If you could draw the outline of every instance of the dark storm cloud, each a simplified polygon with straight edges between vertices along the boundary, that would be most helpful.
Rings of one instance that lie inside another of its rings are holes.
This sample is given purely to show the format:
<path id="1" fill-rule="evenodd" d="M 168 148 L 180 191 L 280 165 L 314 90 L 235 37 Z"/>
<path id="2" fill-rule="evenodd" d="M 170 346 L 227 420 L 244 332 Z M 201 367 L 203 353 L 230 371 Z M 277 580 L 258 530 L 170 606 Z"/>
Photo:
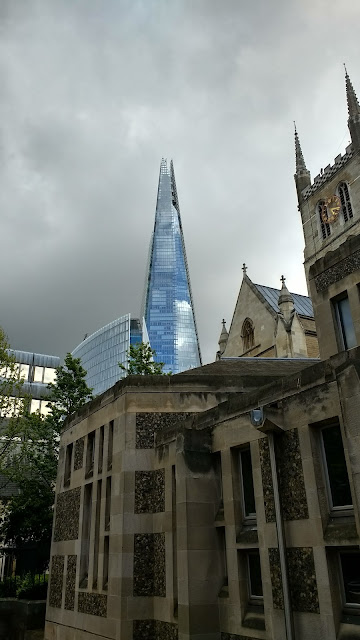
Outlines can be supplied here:
<path id="1" fill-rule="evenodd" d="M 214 357 L 222 316 L 230 321 L 241 279 L 244 260 L 252 280 L 277 287 L 281 273 L 286 272 L 290 289 L 305 293 L 302 260 L 303 240 L 295 196 L 292 119 L 296 118 L 307 163 L 314 176 L 348 144 L 342 60 L 346 60 L 354 85 L 360 93 L 358 22 L 360 7 L 356 0 L 328 1 L 257 0 L 249 4 L 238 0 L 127 0 L 63 0 L 50 3 L 46 0 L 4 0 L 0 5 L 0 139 L 1 321 L 14 347 L 63 355 L 89 333 L 126 312 L 139 313 L 150 236 L 153 225 L 160 157 L 173 156 L 202 351 L 206 362 Z"/>

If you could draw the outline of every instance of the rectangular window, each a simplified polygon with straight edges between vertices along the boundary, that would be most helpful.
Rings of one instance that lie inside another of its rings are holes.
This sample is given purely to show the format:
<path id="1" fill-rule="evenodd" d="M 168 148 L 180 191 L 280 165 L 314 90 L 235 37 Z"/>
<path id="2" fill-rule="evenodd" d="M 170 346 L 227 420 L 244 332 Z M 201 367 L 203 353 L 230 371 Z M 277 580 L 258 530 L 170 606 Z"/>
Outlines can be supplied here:
<path id="1" fill-rule="evenodd" d="M 228 578 L 227 559 L 226 542 L 225 527 L 221 526 L 222 527 L 217 527 L 217 532 L 220 554 L 221 571 L 223 577 L 222 588 L 228 586 Z"/>
<path id="2" fill-rule="evenodd" d="M 64 479 L 64 486 L 68 486 L 70 484 L 71 476 L 72 461 L 73 447 L 73 443 L 67 445 L 66 450 L 65 464 Z"/>
<path id="3" fill-rule="evenodd" d="M 104 545 L 103 566 L 103 590 L 107 590 L 108 586 L 108 582 L 109 560 L 109 536 L 107 535 L 105 536 L 104 537 Z"/>
<path id="4" fill-rule="evenodd" d="M 109 422 L 108 441 L 108 470 L 111 470 L 112 466 L 113 448 L 113 436 L 114 426 L 114 422 L 113 420 Z"/>
<path id="5" fill-rule="evenodd" d="M 102 473 L 103 464 L 103 460 L 104 440 L 104 426 L 100 426 L 99 441 L 99 446 L 98 467 L 98 474 Z"/>
<path id="6" fill-rule="evenodd" d="M 334 425 L 325 427 L 321 430 L 321 438 L 324 462 L 324 468 L 328 492 L 330 507 L 333 511 L 337 511 L 352 508 L 352 500 L 342 438 L 339 423 Z"/>
<path id="7" fill-rule="evenodd" d="M 244 520 L 256 520 L 256 512 L 254 491 L 253 478 L 251 455 L 250 447 L 247 448 L 241 450 L 239 456 L 240 468 L 241 490 L 242 496 L 243 512 Z"/>
<path id="8" fill-rule="evenodd" d="M 56 369 L 47 367 L 45 367 L 44 372 L 44 377 L 43 379 L 44 383 L 48 384 L 51 383 L 55 383 L 56 379 Z"/>
<path id="9" fill-rule="evenodd" d="M 85 476 L 86 478 L 92 475 L 93 474 L 94 466 L 95 444 L 95 431 L 92 432 L 88 434 L 87 445 L 86 468 Z"/>
<path id="10" fill-rule="evenodd" d="M 35 366 L 34 369 L 34 379 L 33 377 L 34 382 L 42 382 L 43 380 L 43 376 L 44 368 L 39 366 Z"/>
<path id="11" fill-rule="evenodd" d="M 344 609 L 346 613 L 350 613 L 360 615 L 360 552 L 356 550 L 351 550 L 347 551 L 339 551 L 340 568 L 342 581 L 343 593 Z"/>
<path id="12" fill-rule="evenodd" d="M 89 561 L 90 545 L 91 518 L 92 510 L 92 484 L 85 484 L 84 491 L 83 513 L 82 528 L 81 554 L 80 565 L 79 588 L 87 588 L 88 578 Z"/>
<path id="13" fill-rule="evenodd" d="M 29 377 L 29 365 L 27 364 L 21 363 L 19 369 L 19 377 L 24 380 L 27 381 Z"/>
<path id="14" fill-rule="evenodd" d="M 259 551 L 257 550 L 247 552 L 248 583 L 249 595 L 249 602 L 255 604 L 262 604 L 263 600 L 263 591 L 261 571 L 260 558 Z"/>
<path id="15" fill-rule="evenodd" d="M 110 528 L 110 524 L 111 504 L 111 477 L 107 477 L 106 482 L 106 492 L 105 513 L 105 529 L 107 532 Z"/>
<path id="16" fill-rule="evenodd" d="M 348 296 L 345 293 L 343 296 L 333 301 L 336 321 L 340 343 L 340 348 L 347 350 L 357 346 L 357 344 Z"/>
<path id="17" fill-rule="evenodd" d="M 97 484 L 96 509 L 95 524 L 94 547 L 93 570 L 93 588 L 97 588 L 98 574 L 99 547 L 100 518 L 101 500 L 102 482 L 100 479 Z"/>

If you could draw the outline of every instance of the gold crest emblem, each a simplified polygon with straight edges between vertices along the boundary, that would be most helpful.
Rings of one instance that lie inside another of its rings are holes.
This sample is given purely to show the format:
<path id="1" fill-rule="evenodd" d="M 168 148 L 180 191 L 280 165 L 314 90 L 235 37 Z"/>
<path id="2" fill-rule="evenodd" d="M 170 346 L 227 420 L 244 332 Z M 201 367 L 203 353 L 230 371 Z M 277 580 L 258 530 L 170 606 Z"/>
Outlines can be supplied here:
<path id="1" fill-rule="evenodd" d="M 330 224 L 334 222 L 337 218 L 340 211 L 341 205 L 340 199 L 337 195 L 333 195 L 328 197 L 322 205 L 321 212 L 321 217 L 322 221 L 326 224 Z"/>

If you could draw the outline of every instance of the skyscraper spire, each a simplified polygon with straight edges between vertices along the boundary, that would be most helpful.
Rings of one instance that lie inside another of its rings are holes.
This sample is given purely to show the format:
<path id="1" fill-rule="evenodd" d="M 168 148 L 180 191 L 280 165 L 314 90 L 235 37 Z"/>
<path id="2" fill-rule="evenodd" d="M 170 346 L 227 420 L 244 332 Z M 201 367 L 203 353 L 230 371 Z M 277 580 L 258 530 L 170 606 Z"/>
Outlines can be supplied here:
<path id="1" fill-rule="evenodd" d="M 348 125 L 350 133 L 353 146 L 355 150 L 360 150 L 360 105 L 351 81 L 344 63 L 345 73 L 346 91 L 348 111 Z"/>
<path id="2" fill-rule="evenodd" d="M 294 120 L 295 134 L 295 148 L 296 170 L 294 177 L 297 191 L 299 206 L 302 200 L 302 193 L 303 189 L 311 185 L 311 178 L 310 173 L 307 168 L 305 162 L 299 139 L 298 133 L 296 127 L 295 121 Z"/>
<path id="3" fill-rule="evenodd" d="M 200 366 L 201 360 L 185 247 L 173 163 L 163 158 L 161 162 L 154 228 L 150 249 L 149 265 L 146 280 L 144 302 L 144 316 L 151 346 L 156 352 L 155 360 L 165 363 L 164 372 L 176 373 Z"/>

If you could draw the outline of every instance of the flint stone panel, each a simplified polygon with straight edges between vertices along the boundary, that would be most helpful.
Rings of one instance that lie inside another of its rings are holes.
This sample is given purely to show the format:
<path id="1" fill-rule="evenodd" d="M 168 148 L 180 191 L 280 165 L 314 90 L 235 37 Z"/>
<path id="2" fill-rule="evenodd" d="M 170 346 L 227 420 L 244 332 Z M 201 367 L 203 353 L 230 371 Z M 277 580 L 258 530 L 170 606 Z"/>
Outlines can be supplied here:
<path id="1" fill-rule="evenodd" d="M 64 563 L 64 556 L 56 555 L 52 557 L 50 580 L 49 605 L 53 607 L 60 608 L 62 607 L 62 593 L 63 585 Z"/>
<path id="2" fill-rule="evenodd" d="M 331 285 L 342 280 L 346 276 L 360 269 L 360 252 L 359 250 L 354 253 L 333 266 L 329 268 L 322 273 L 315 277 L 316 290 L 319 292 L 327 291 Z"/>
<path id="3" fill-rule="evenodd" d="M 313 553 L 313 548 L 300 547 L 298 548 L 287 548 L 287 555 L 289 585 L 292 608 L 297 611 L 304 612 L 319 613 L 319 607 L 318 594 Z M 283 599 L 282 583 L 279 554 L 279 549 L 273 548 L 269 550 L 270 569 L 272 586 L 273 603 L 274 609 L 284 609 Z"/>
<path id="4" fill-rule="evenodd" d="M 178 628 L 176 624 L 155 620 L 133 620 L 133 640 L 178 640 Z"/>
<path id="5" fill-rule="evenodd" d="M 165 512 L 165 469 L 158 469 L 160 470 L 148 471 L 135 471 L 135 513 L 150 513 Z"/>
<path id="6" fill-rule="evenodd" d="M 78 611 L 83 613 L 100 617 L 107 617 L 107 595 L 103 594 L 90 593 L 86 592 L 79 592 L 78 597 Z"/>
<path id="7" fill-rule="evenodd" d="M 157 432 L 167 429 L 175 428 L 179 423 L 185 421 L 191 414 L 186 412 L 172 413 L 152 413 L 145 412 L 136 414 L 136 448 L 141 449 L 154 448 L 154 437 Z"/>
<path id="8" fill-rule="evenodd" d="M 277 437 L 275 441 L 275 449 L 277 464 L 280 496 L 283 518 L 288 521 L 308 518 L 308 509 L 305 488 L 298 431 L 296 428 L 285 432 Z M 267 437 L 259 441 L 264 497 L 265 513 L 267 522 L 275 522 L 275 512 L 269 450 Z"/>
<path id="9" fill-rule="evenodd" d="M 76 555 L 69 555 L 67 559 L 66 585 L 65 590 L 65 609 L 74 610 L 75 598 L 76 569 L 77 557 Z"/>
<path id="10" fill-rule="evenodd" d="M 84 437 L 83 437 L 75 441 L 74 460 L 74 471 L 81 469 L 83 467 L 84 449 Z"/>
<path id="11" fill-rule="evenodd" d="M 155 596 L 166 597 L 165 556 L 165 533 L 149 533 L 147 534 L 135 534 L 134 539 L 134 579 L 133 590 L 134 596 Z"/>
<path id="12" fill-rule="evenodd" d="M 79 524 L 80 502 L 81 488 L 79 487 L 74 489 L 58 494 L 56 504 L 56 512 L 54 530 L 54 541 L 59 541 L 74 540 L 78 539 L 79 533 Z"/>

